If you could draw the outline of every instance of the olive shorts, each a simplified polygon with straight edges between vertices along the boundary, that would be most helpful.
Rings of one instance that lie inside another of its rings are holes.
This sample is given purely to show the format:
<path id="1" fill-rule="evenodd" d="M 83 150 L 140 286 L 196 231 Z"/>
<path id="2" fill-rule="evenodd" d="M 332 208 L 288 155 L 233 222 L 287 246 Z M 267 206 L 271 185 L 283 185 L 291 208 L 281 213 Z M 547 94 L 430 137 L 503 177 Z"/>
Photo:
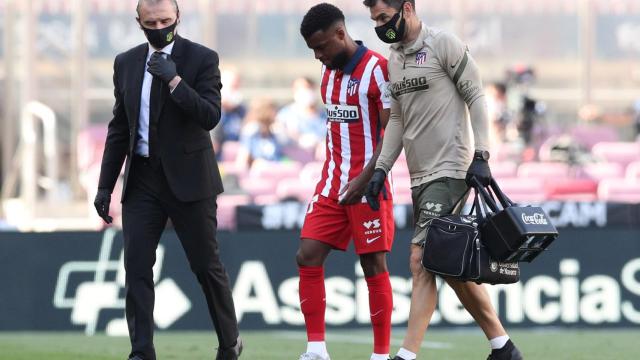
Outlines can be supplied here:
<path id="1" fill-rule="evenodd" d="M 411 243 L 423 246 L 426 233 L 426 226 L 430 219 L 443 215 L 459 213 L 466 201 L 469 189 L 464 179 L 456 179 L 447 177 L 443 177 L 412 188 L 412 195 L 414 223 L 415 231 Z"/>

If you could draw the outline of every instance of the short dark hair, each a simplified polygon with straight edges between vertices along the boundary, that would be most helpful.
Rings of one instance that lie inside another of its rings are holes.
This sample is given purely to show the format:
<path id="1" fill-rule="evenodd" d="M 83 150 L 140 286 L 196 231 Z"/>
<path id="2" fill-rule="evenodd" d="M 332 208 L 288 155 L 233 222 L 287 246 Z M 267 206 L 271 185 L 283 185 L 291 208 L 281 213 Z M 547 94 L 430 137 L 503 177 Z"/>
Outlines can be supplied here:
<path id="1" fill-rule="evenodd" d="M 338 22 L 344 22 L 345 18 L 343 12 L 334 5 L 326 3 L 322 3 L 311 7 L 304 17 L 301 24 L 300 31 L 301 34 L 306 40 L 318 31 L 325 31 L 331 26 Z"/>
<path id="2" fill-rule="evenodd" d="M 363 3 L 365 6 L 370 8 L 375 6 L 378 2 L 379 1 L 381 1 L 387 5 L 396 9 L 396 10 L 400 10 L 400 9 L 405 2 L 409 2 L 413 7 L 415 10 L 415 0 L 364 0 Z"/>

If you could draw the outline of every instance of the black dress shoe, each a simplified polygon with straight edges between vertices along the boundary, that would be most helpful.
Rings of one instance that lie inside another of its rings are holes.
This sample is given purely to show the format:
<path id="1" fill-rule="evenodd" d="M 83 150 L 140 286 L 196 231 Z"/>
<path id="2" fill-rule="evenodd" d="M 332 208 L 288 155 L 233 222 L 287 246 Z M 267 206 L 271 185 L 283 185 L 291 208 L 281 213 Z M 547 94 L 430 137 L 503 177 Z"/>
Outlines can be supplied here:
<path id="1" fill-rule="evenodd" d="M 242 340 L 239 336 L 237 340 L 233 346 L 226 348 L 218 348 L 217 353 L 215 360 L 237 360 L 242 352 L 243 348 L 243 344 Z"/>

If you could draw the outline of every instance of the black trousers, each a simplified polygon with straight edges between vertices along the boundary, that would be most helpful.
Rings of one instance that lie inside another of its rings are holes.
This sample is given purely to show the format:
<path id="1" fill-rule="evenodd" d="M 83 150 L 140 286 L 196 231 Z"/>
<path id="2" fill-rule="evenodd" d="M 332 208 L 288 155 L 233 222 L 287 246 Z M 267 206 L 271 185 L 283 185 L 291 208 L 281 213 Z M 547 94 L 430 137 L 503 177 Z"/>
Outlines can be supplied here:
<path id="1" fill-rule="evenodd" d="M 194 202 L 182 202 L 176 199 L 169 187 L 161 167 L 152 166 L 150 162 L 140 157 L 135 157 L 132 165 L 126 197 L 123 206 L 124 262 L 126 273 L 126 315 L 132 349 L 130 356 L 137 355 L 148 360 L 156 359 L 153 343 L 154 322 L 153 318 L 154 302 L 154 285 L 152 268 L 156 260 L 156 249 L 169 217 L 171 219 L 188 259 L 190 266 L 202 288 L 221 348 L 232 346 L 236 341 L 239 335 L 233 300 L 229 284 L 228 275 L 219 257 L 219 250 L 216 238 L 217 223 L 216 212 L 217 208 L 216 197 Z"/>

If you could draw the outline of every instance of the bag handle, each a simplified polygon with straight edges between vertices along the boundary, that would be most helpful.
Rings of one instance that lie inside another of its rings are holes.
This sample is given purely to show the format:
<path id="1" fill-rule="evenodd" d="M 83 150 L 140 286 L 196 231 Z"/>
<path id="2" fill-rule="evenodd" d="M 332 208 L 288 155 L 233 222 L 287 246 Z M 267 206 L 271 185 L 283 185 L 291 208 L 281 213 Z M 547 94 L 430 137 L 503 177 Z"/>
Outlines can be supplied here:
<path id="1" fill-rule="evenodd" d="M 516 205 L 512 200 L 508 198 L 506 194 L 501 190 L 494 178 L 491 178 L 490 188 L 492 189 L 495 195 L 495 196 L 502 205 L 504 208 Z"/>
<path id="2" fill-rule="evenodd" d="M 471 176 L 471 181 L 473 185 L 472 187 L 476 190 L 480 197 L 492 212 L 497 213 L 500 209 L 497 204 L 492 194 L 479 182 L 475 176 Z"/>
<path id="3" fill-rule="evenodd" d="M 511 207 L 516 205 L 501 189 L 494 178 L 491 178 L 489 186 L 482 186 L 475 176 L 471 178 L 473 188 L 480 192 L 481 197 L 494 212 L 500 211 L 498 204 L 503 208 Z"/>

